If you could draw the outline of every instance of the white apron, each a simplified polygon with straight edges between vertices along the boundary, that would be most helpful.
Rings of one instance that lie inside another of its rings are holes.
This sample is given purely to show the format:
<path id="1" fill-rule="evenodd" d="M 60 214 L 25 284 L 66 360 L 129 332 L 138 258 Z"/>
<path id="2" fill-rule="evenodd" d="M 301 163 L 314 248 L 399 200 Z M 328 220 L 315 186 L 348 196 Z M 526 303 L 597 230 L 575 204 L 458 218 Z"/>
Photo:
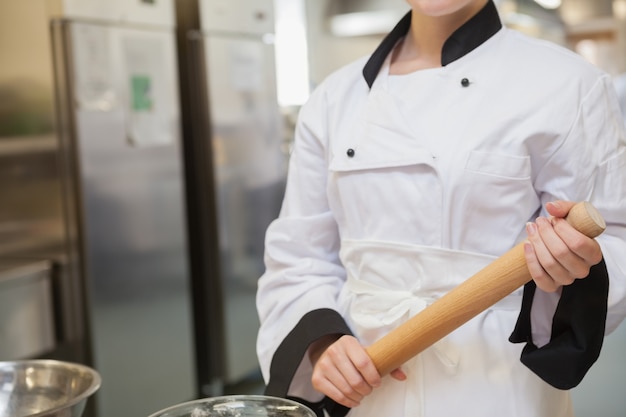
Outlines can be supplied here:
<path id="1" fill-rule="evenodd" d="M 544 383 L 520 363 L 519 358 L 523 346 L 508 342 L 508 338 L 514 327 L 521 303 L 521 288 L 465 324 L 405 364 L 403 368 L 408 378 L 400 383 L 387 375 L 382 385 L 350 412 L 350 417 L 457 417 L 486 416 L 527 417 L 538 416 L 563 417 L 572 415 L 569 394 Z M 369 345 L 420 311 L 491 262 L 495 258 L 479 254 L 384 242 L 344 241 L 340 256 L 346 268 L 348 279 L 340 298 L 344 314 L 356 335 L 365 345 Z"/>

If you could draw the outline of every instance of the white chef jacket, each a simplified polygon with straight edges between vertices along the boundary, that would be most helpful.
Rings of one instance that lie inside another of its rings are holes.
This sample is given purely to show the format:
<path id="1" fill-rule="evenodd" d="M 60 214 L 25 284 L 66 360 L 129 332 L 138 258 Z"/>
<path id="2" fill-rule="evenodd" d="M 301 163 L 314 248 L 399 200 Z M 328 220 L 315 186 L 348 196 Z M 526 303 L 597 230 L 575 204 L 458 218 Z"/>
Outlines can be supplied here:
<path id="1" fill-rule="evenodd" d="M 269 227 L 266 239 L 266 272 L 259 281 L 257 302 L 261 325 L 257 347 L 264 378 L 271 384 L 270 368 L 290 368 L 288 394 L 312 401 L 320 399 L 310 385 L 311 364 L 293 339 L 309 342 L 325 333 L 352 333 L 367 346 L 525 238 L 525 223 L 546 214 L 544 204 L 551 200 L 591 201 L 607 221 L 607 230 L 599 237 L 610 282 L 606 331 L 611 332 L 626 315 L 626 139 L 610 77 L 570 51 L 498 26 L 494 33 L 440 67 L 401 76 L 389 76 L 389 53 L 374 72 L 364 58 L 335 72 L 318 87 L 300 113 L 284 203 L 279 218 Z M 348 416 L 504 416 L 572 416 L 569 392 L 552 387 L 519 362 L 522 347 L 506 340 L 516 324 L 522 298 L 521 289 L 470 321 L 404 365 L 409 379 L 401 383 L 389 377 Z M 531 300 L 532 336 L 530 345 L 543 346 L 551 339 L 552 320 L 561 293 L 549 294 L 536 290 Z M 495 16 L 492 2 L 462 28 L 466 34 Z M 333 313 L 345 319 L 346 330 L 335 322 L 323 329 L 325 321 L 331 324 Z"/>

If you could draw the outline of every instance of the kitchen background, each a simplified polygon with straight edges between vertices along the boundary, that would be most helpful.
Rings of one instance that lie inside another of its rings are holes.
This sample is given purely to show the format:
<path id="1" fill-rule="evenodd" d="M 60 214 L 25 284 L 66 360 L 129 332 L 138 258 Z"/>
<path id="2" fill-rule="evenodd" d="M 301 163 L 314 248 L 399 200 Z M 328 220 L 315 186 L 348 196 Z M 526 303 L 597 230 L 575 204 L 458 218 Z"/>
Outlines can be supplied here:
<path id="1" fill-rule="evenodd" d="M 144 416 L 168 406 L 204 396 L 260 392 L 261 384 L 254 348 L 258 323 L 254 303 L 256 280 L 262 272 L 263 233 L 279 210 L 295 118 L 308 93 L 334 69 L 372 51 L 383 36 L 409 8 L 403 0 L 0 0 L 0 361 L 44 357 L 93 365 L 103 376 L 103 386 L 90 401 L 84 417 Z M 626 0 L 497 0 L 504 23 L 534 36 L 549 39 L 572 49 L 612 74 L 623 101 L 626 94 Z M 626 411 L 626 326 L 622 326 L 607 339 L 601 358 L 573 394 L 578 417 L 623 416 Z"/>

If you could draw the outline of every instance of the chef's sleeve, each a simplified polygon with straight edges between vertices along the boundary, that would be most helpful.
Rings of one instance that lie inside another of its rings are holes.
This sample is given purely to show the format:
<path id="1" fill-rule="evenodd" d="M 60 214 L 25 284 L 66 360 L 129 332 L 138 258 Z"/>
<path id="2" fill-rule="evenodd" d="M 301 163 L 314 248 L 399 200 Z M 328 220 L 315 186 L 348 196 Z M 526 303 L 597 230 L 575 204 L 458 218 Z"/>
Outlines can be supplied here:
<path id="1" fill-rule="evenodd" d="M 597 238 L 603 253 L 603 261 L 591 268 L 588 278 L 579 280 L 555 293 L 546 293 L 537 288 L 533 281 L 525 286 L 521 313 L 510 340 L 515 343 L 526 343 L 521 358 L 522 363 L 555 388 L 568 389 L 576 387 L 599 356 L 604 337 L 618 326 L 626 314 L 626 210 L 626 135 L 616 95 L 608 76 L 602 76 L 581 98 L 576 118 L 564 141 L 537 176 L 535 187 L 540 193 L 543 204 L 556 199 L 576 201 L 588 200 L 599 210 L 608 225 L 605 232 Z"/>
<path id="2" fill-rule="evenodd" d="M 312 368 L 306 352 L 310 343 L 324 335 L 333 334 L 351 334 L 349 327 L 338 312 L 337 303 L 338 294 L 345 281 L 346 273 L 339 260 L 339 237 L 336 222 L 329 207 L 326 195 L 327 172 L 326 115 L 327 106 L 323 89 L 317 89 L 299 113 L 293 150 L 290 161 L 286 191 L 280 215 L 269 227 L 266 234 L 265 249 L 266 273 L 259 279 L 257 295 L 257 307 L 260 320 L 260 328 L 257 340 L 257 352 L 263 376 L 267 385 L 266 394 L 283 397 L 296 397 L 301 401 L 307 400 L 317 413 L 323 405 L 313 403 L 322 400 L 322 395 L 314 390 L 311 383 Z"/>

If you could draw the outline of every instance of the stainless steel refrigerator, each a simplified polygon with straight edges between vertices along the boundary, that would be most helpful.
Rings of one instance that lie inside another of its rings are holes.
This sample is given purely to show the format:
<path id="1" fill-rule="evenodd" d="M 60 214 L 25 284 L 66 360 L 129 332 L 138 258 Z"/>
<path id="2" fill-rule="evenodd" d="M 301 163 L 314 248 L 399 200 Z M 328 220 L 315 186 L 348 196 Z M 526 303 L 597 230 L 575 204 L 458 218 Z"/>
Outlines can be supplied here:
<path id="1" fill-rule="evenodd" d="M 277 102 L 274 42 L 273 0 L 252 1 L 178 0 L 176 4 L 185 150 L 188 182 L 193 190 L 189 200 L 190 219 L 204 219 L 190 227 L 195 294 L 203 300 L 196 307 L 197 331 L 209 336 L 200 350 L 208 355 L 199 358 L 197 369 L 202 395 L 218 395 L 232 392 L 234 385 L 260 376 L 255 347 L 258 323 L 255 301 L 257 281 L 264 271 L 263 258 L 265 229 L 279 213 L 285 184 L 287 157 L 279 106 Z"/>
<path id="2" fill-rule="evenodd" d="M 116 2 L 65 0 L 50 10 L 58 122 L 59 152 L 68 233 L 75 244 L 70 250 L 84 286 L 87 324 L 93 358 L 92 365 L 102 374 L 103 384 L 95 397 L 98 416 L 144 416 L 168 406 L 195 398 L 194 343 L 187 234 L 176 49 L 174 4 L 172 0 Z"/>

